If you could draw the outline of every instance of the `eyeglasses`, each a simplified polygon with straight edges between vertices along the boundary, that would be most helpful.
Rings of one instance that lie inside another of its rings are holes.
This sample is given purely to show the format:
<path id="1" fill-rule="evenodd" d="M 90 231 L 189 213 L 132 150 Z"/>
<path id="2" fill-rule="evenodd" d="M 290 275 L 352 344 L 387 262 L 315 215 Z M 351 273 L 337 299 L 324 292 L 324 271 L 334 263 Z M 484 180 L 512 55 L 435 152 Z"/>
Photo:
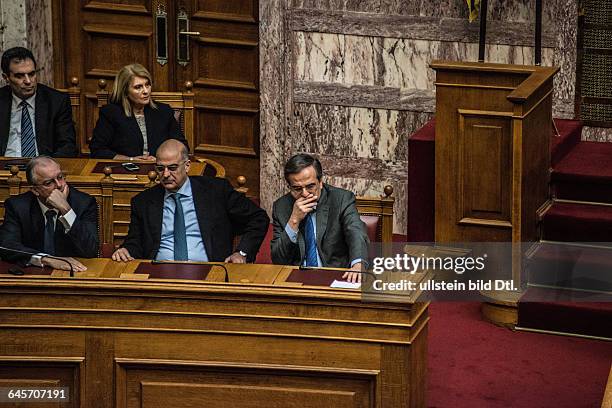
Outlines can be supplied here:
<path id="1" fill-rule="evenodd" d="M 305 186 L 291 186 L 290 184 L 289 188 L 292 192 L 300 194 L 305 188 L 306 191 L 310 193 L 314 193 L 316 190 L 318 184 L 316 183 L 312 183 Z"/>
<path id="2" fill-rule="evenodd" d="M 173 172 L 177 171 L 179 167 L 188 161 L 189 160 L 186 160 L 182 162 L 177 164 L 172 164 L 165 166 L 160 164 L 156 164 L 154 167 L 156 172 L 163 174 L 167 168 L 169 172 Z"/>
<path id="3" fill-rule="evenodd" d="M 58 186 L 61 182 L 65 180 L 65 175 L 64 173 L 60 173 L 54 178 L 48 179 L 40 183 L 35 184 L 35 186 L 41 186 L 45 188 L 49 188 L 53 186 L 54 188 Z"/>

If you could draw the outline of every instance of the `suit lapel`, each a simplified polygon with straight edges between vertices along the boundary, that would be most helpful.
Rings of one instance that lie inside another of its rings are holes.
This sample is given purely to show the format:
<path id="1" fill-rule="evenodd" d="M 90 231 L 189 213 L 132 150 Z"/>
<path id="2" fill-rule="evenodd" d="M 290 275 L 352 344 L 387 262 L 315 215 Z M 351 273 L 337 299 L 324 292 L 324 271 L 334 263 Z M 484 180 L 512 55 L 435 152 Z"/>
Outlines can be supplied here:
<path id="1" fill-rule="evenodd" d="M 52 151 L 51 146 L 48 146 L 48 141 L 53 140 L 47 136 L 48 114 L 48 102 L 44 95 L 44 91 L 39 84 L 35 99 L 35 128 L 38 151 L 39 155 L 45 154 L 49 151 Z"/>
<path id="2" fill-rule="evenodd" d="M 327 189 L 325 184 L 321 190 L 321 196 L 318 201 L 316 213 L 316 236 L 317 246 L 320 251 L 322 239 L 325 234 L 328 221 L 329 211 L 329 202 L 328 198 Z"/>
<path id="3" fill-rule="evenodd" d="M 0 155 L 4 155 L 6 150 L 10 128 L 10 120 L 12 104 L 12 94 L 9 86 L 6 86 L 1 89 L 0 96 Z"/>
<path id="4" fill-rule="evenodd" d="M 31 228 L 23 228 L 27 231 L 32 231 L 36 248 L 43 248 L 44 236 L 45 220 L 43 217 L 41 209 L 36 197 L 32 192 L 30 203 L 30 216 Z"/>
<path id="5" fill-rule="evenodd" d="M 154 134 L 154 130 L 157 123 L 153 123 L 153 122 L 157 116 L 152 114 L 152 109 L 148 104 L 144 109 L 147 138 L 148 150 L 150 153 L 152 150 L 152 135 Z M 141 132 L 141 136 L 143 140 L 143 149 L 144 147 L 144 137 Z"/>
<path id="6" fill-rule="evenodd" d="M 154 253 L 150 254 L 144 254 L 145 256 L 149 256 L 152 260 L 159 249 L 161 238 L 161 234 L 163 218 L 164 192 L 164 188 L 160 185 L 154 187 L 155 191 L 151 194 L 147 209 L 148 216 L 150 221 L 151 235 L 154 241 Z"/>
<path id="7" fill-rule="evenodd" d="M 211 201 L 208 196 L 205 188 L 201 184 L 200 182 L 193 178 L 190 178 L 193 200 L 199 227 L 205 249 L 209 259 L 213 259 L 212 248 L 212 224 L 213 226 L 212 218 L 214 210 L 211 205 Z"/>

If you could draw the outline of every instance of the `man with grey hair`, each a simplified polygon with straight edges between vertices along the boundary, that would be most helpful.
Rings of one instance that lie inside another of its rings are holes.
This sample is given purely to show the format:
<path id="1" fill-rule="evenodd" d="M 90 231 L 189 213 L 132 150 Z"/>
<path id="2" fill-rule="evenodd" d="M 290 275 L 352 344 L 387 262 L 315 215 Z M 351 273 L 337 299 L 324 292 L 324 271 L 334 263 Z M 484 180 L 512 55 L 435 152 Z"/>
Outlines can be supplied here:
<path id="1" fill-rule="evenodd" d="M 89 258 L 97 256 L 99 244 L 97 218 L 97 207 L 95 199 L 89 195 L 69 186 L 59 164 L 49 156 L 39 156 L 30 161 L 26 169 L 26 176 L 31 191 L 7 199 L 5 203 L 5 215 L 4 222 L 0 229 L 0 245 L 25 253 L 2 251 L 2 258 L 11 261 L 25 261 L 37 266 L 50 266 L 57 269 L 70 270 L 70 265 L 47 256 L 59 257 L 70 263 L 75 271 L 83 271 L 87 267 L 71 257 L 80 257 Z"/>
<path id="2" fill-rule="evenodd" d="M 267 214 L 250 200 L 233 188 L 227 180 L 221 178 L 201 176 L 188 177 L 190 162 L 186 145 L 175 139 L 169 139 L 160 145 L 157 151 L 155 168 L 161 183 L 136 195 L 131 201 L 131 219 L 128 234 L 122 246 L 112 256 L 113 260 L 126 262 L 135 258 L 146 259 L 187 261 L 244 263 L 248 261 L 253 261 L 266 233 L 269 222 Z M 236 249 L 232 248 L 235 234 L 241 237 Z"/>

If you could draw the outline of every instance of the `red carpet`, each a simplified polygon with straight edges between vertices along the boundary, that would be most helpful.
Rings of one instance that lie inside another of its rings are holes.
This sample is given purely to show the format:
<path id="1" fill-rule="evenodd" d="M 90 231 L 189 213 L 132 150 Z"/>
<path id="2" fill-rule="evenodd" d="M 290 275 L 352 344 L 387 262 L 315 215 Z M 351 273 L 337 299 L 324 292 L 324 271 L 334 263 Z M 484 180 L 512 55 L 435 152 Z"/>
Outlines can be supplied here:
<path id="1" fill-rule="evenodd" d="M 607 206 L 598 206 L 585 204 L 563 203 L 554 203 L 554 205 L 548 210 L 543 219 L 543 223 L 544 239 L 556 241 L 589 242 L 612 242 L 612 208 Z"/>
<path id="2" fill-rule="evenodd" d="M 428 406 L 432 408 L 509 408 L 591 408 L 600 407 L 612 359 L 612 343 L 599 341 L 523 332 L 514 332 L 482 321 L 479 310 L 480 303 L 432 303 L 430 307 L 429 351 Z"/>
<path id="3" fill-rule="evenodd" d="M 572 151 L 555 166 L 551 178 L 554 185 L 557 198 L 585 201 L 602 202 L 612 203 L 612 143 L 586 142 L 580 142 Z"/>

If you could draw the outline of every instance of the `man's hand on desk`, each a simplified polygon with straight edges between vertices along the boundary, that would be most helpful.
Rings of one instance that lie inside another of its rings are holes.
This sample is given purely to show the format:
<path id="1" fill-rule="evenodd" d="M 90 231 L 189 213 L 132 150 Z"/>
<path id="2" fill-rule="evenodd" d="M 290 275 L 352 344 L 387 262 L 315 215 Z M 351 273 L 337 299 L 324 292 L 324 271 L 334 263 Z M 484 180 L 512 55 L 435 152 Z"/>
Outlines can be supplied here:
<path id="1" fill-rule="evenodd" d="M 341 277 L 349 282 L 354 283 L 361 283 L 362 279 L 362 272 L 361 274 L 362 263 L 360 262 L 353 265 L 350 269 L 353 271 L 357 271 L 355 272 L 347 272 Z"/>
<path id="2" fill-rule="evenodd" d="M 77 260 L 71 257 L 55 257 L 59 259 L 56 259 L 43 256 L 41 262 L 44 266 L 48 266 L 54 269 L 65 270 L 69 271 L 70 267 L 67 262 L 71 264 L 74 271 L 77 272 L 81 272 L 87 270 L 87 267 L 81 263 Z"/>
<path id="3" fill-rule="evenodd" d="M 224 262 L 229 263 L 246 263 L 246 256 L 242 256 L 239 252 L 234 252 L 234 253 L 227 257 L 224 261 Z"/>
<path id="4" fill-rule="evenodd" d="M 127 261 L 135 260 L 134 259 L 126 248 L 119 248 L 112 254 L 111 258 L 115 261 L 120 262 L 120 261 L 125 262 L 129 262 Z"/>

